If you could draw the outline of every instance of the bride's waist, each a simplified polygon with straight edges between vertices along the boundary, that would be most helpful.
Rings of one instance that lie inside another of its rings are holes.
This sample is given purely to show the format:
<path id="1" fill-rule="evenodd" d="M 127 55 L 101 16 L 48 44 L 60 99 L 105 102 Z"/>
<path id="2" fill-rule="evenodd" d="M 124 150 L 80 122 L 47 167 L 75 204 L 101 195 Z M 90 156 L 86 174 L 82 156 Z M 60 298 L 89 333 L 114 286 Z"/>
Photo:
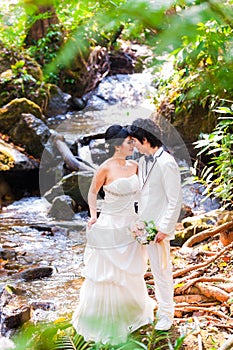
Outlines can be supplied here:
<path id="1" fill-rule="evenodd" d="M 133 213 L 131 214 L 135 213 L 135 209 L 134 204 L 130 203 L 131 204 L 125 203 L 120 203 L 120 204 L 116 206 L 116 203 L 112 203 L 106 202 L 104 203 L 103 204 L 101 210 L 102 213 L 110 214 L 119 213 L 128 213 L 126 214 Z"/>

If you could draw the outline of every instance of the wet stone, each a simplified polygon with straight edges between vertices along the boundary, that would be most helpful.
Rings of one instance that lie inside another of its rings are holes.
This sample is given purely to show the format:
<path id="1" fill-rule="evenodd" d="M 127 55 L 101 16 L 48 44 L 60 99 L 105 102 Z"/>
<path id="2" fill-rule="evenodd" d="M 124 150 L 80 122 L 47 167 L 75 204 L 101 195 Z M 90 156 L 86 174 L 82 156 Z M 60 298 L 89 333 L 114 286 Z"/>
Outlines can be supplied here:
<path id="1" fill-rule="evenodd" d="M 73 212 L 74 206 L 74 202 L 72 198 L 70 196 L 66 195 L 62 195 L 62 196 L 57 197 L 52 201 L 52 205 L 48 213 L 49 216 L 57 219 L 58 220 L 72 220 L 74 216 L 74 210 Z"/>
<path id="2" fill-rule="evenodd" d="M 11 260 L 16 258 L 16 252 L 14 250 L 8 249 L 0 248 L 0 258 L 4 260 Z"/>
<path id="3" fill-rule="evenodd" d="M 19 277 L 25 280 L 25 281 L 29 281 L 46 277 L 50 277 L 51 276 L 53 272 L 53 268 L 49 267 L 37 267 L 33 268 L 27 269 L 23 271 L 19 274 Z"/>
<path id="4" fill-rule="evenodd" d="M 1 316 L 3 329 L 7 330 L 19 327 L 21 325 L 29 320 L 31 316 L 31 310 L 30 306 L 25 306 L 27 305 L 23 306 L 18 309 L 13 310 L 10 314 L 4 314 L 4 311 Z"/>
<path id="5" fill-rule="evenodd" d="M 38 302 L 35 301 L 30 304 L 33 310 L 39 309 L 46 310 L 55 310 L 55 306 L 54 303 L 47 301 L 48 302 L 44 301 Z"/>

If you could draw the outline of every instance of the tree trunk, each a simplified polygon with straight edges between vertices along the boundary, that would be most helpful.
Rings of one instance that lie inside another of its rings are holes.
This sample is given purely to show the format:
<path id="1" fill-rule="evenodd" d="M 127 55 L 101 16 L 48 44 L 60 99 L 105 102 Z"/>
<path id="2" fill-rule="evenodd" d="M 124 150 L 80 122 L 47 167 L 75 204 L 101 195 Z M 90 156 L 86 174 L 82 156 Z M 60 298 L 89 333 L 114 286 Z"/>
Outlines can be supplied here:
<path id="1" fill-rule="evenodd" d="M 45 18 L 41 18 L 36 20 L 29 29 L 28 33 L 25 40 L 26 45 L 29 46 L 33 45 L 40 39 L 44 37 L 48 34 L 48 30 L 51 25 L 58 24 L 60 23 L 53 6 L 38 6 L 38 13 L 36 14 L 43 14 L 47 13 L 49 15 Z"/>

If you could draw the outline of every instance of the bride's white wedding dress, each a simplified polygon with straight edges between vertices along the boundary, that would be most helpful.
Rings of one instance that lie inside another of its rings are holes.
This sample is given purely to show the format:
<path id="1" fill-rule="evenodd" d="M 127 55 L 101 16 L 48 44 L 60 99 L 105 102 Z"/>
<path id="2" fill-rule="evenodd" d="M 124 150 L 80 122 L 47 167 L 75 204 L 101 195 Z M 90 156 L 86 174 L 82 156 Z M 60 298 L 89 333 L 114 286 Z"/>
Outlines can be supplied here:
<path id="1" fill-rule="evenodd" d="M 96 223 L 92 225 L 91 229 L 87 229 L 87 244 L 84 259 L 85 266 L 83 272 L 85 279 L 80 291 L 80 301 L 78 306 L 73 315 L 72 323 L 78 333 L 83 335 L 86 340 L 91 340 L 98 342 L 116 344 L 126 341 L 128 334 L 141 326 L 152 322 L 154 318 L 153 311 L 156 302 L 148 296 L 144 276 L 146 269 L 146 257 L 144 256 L 142 246 L 132 239 L 129 227 L 137 218 L 134 208 L 134 204 L 137 193 L 139 189 L 139 182 L 136 174 L 126 178 L 118 179 L 109 184 L 104 186 L 105 196 L 104 204 L 100 215 Z"/>

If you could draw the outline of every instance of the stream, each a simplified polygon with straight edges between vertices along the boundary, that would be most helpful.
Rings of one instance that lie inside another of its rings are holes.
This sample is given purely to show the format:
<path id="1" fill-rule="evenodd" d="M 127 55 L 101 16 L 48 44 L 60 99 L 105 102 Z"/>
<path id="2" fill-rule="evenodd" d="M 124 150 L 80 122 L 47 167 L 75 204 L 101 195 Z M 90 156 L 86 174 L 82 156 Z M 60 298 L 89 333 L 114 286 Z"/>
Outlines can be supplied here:
<path id="1" fill-rule="evenodd" d="M 53 221 L 47 214 L 49 206 L 48 202 L 39 196 L 21 199 L 2 209 L 0 213 L 0 252 L 6 251 L 6 256 L 1 255 L 0 274 L 0 291 L 9 286 L 19 287 L 25 292 L 17 297 L 22 305 L 26 304 L 32 306 L 32 321 L 52 321 L 58 318 L 70 316 L 78 303 L 80 286 L 82 282 L 81 271 L 83 260 L 83 253 L 85 245 L 85 227 L 87 212 L 77 213 L 72 221 Z M 102 132 L 111 124 L 115 123 L 126 124 L 138 117 L 150 117 L 153 105 L 148 97 L 155 89 L 152 83 L 152 79 L 149 73 L 110 77 L 105 78 L 93 93 L 89 94 L 88 103 L 84 110 L 77 112 L 71 112 L 66 115 L 60 115 L 49 119 L 49 127 L 65 137 L 67 143 L 71 144 L 76 141 L 78 137 L 93 133 Z M 218 207 L 217 203 L 209 199 L 202 203 L 202 190 L 190 183 L 184 187 L 184 202 L 197 212 L 213 210 Z M 28 281 L 24 280 L 18 276 L 18 271 L 37 266 L 48 266 L 53 268 L 52 276 Z M 186 150 L 187 159 L 180 159 L 180 167 L 187 170 L 189 166 L 188 154 Z M 82 149 L 80 153 L 84 155 L 87 150 Z"/>

